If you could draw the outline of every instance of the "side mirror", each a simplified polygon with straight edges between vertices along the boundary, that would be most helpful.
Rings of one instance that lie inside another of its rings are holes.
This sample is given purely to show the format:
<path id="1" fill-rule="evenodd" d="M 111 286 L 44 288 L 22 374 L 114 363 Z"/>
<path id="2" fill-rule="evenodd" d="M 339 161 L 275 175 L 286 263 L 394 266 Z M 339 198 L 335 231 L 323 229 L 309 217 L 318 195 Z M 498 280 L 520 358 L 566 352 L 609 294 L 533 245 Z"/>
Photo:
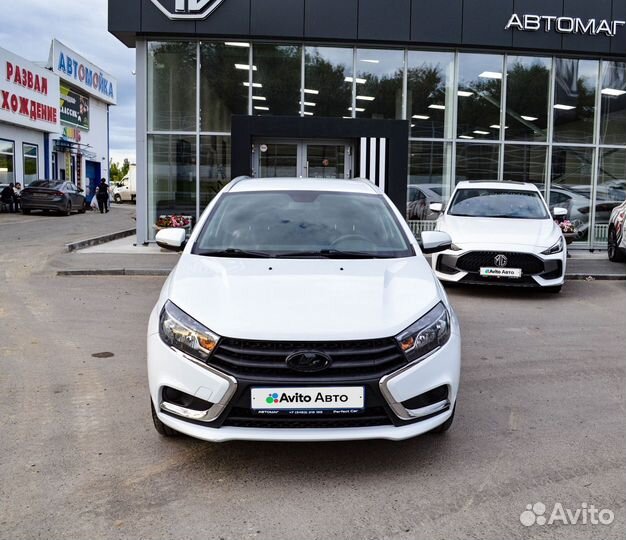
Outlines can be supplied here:
<path id="1" fill-rule="evenodd" d="M 162 248 L 173 251 L 181 251 L 184 247 L 186 239 L 186 230 L 181 228 L 167 228 L 159 231 L 156 235 L 156 243 Z"/>
<path id="2" fill-rule="evenodd" d="M 441 203 L 431 203 L 429 206 L 430 210 L 433 212 L 437 213 L 441 213 L 443 210 L 443 204 Z"/>
<path id="3" fill-rule="evenodd" d="M 565 208 L 559 207 L 555 207 L 553 210 L 553 216 L 556 217 L 563 217 L 567 216 L 568 212 L 569 211 Z"/>
<path id="4" fill-rule="evenodd" d="M 444 251 L 451 248 L 452 243 L 452 239 L 448 233 L 437 231 L 426 231 L 421 233 L 421 249 L 424 254 L 429 254 Z"/>

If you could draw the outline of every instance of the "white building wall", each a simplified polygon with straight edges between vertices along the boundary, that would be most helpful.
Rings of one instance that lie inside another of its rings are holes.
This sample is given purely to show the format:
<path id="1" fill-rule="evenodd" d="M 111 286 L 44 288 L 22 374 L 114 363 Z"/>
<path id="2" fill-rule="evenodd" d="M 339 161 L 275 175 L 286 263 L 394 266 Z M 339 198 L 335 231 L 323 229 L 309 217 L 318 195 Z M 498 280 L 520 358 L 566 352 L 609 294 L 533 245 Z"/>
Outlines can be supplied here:
<path id="1" fill-rule="evenodd" d="M 24 171 L 23 148 L 23 143 L 33 144 L 38 146 L 38 160 L 39 178 L 45 178 L 45 165 L 44 142 L 45 133 L 40 131 L 24 128 L 16 125 L 0 122 L 0 139 L 8 140 L 14 143 L 14 165 L 15 169 L 14 182 L 20 182 L 24 187 Z"/>

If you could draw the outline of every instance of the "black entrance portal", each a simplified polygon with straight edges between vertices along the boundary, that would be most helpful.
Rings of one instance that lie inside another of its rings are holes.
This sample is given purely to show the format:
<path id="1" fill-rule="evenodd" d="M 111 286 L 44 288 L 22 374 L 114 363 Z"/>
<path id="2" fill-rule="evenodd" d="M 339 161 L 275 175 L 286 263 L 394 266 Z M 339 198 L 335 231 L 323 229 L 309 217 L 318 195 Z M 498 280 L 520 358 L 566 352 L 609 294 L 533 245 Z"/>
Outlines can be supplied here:
<path id="1" fill-rule="evenodd" d="M 367 178 L 383 189 L 404 216 L 406 210 L 409 122 L 402 120 L 391 120 L 286 117 L 268 116 L 246 116 L 234 115 L 232 119 L 232 177 L 253 175 L 252 164 L 252 154 L 254 142 L 262 139 L 327 140 L 341 140 L 350 141 L 354 147 L 353 166 L 353 176 Z"/>

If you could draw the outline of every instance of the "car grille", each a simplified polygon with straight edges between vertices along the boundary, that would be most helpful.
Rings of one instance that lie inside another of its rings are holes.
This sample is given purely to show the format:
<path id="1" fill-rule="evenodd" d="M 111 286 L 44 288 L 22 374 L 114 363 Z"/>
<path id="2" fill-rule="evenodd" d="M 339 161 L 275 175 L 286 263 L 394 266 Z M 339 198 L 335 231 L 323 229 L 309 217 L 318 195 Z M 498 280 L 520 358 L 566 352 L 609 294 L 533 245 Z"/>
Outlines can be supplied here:
<path id="1" fill-rule="evenodd" d="M 540 259 L 531 254 L 510 252 L 486 251 L 468 252 L 457 259 L 456 267 L 463 271 L 472 272 L 479 272 L 481 267 L 495 267 L 494 258 L 498 255 L 505 255 L 508 260 L 507 268 L 521 268 L 523 274 L 531 275 L 543 273 L 544 269 L 544 264 Z"/>
<path id="2" fill-rule="evenodd" d="M 294 342 L 243 340 L 223 337 L 210 360 L 210 364 L 220 370 L 237 378 L 250 379 L 257 381 L 267 379 L 275 381 L 330 381 L 339 379 L 343 382 L 353 380 L 372 379 L 379 378 L 396 370 L 407 363 L 394 338 L 351 341 Z M 291 369 L 285 361 L 288 356 L 299 351 L 317 351 L 325 353 L 331 357 L 333 363 L 323 371 L 315 373 L 304 373 Z"/>
<path id="3" fill-rule="evenodd" d="M 374 407 L 366 408 L 362 414 L 346 416 L 334 415 L 299 418 L 287 418 L 279 416 L 257 416 L 249 409 L 234 407 L 230 412 L 223 424 L 224 426 L 254 428 L 331 428 L 364 427 L 387 425 L 393 425 L 383 407 Z"/>

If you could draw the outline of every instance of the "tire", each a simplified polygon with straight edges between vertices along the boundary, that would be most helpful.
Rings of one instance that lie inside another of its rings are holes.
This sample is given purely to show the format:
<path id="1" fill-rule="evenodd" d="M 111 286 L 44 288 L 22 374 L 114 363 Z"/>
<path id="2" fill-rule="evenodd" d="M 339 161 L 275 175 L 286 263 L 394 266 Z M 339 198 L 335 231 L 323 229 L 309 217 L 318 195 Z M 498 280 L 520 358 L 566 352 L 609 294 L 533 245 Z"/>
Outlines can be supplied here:
<path id="1" fill-rule="evenodd" d="M 161 436 L 166 437 L 175 437 L 179 436 L 179 433 L 168 426 L 161 422 L 157 416 L 152 400 L 150 400 L 151 404 L 151 413 L 154 426 L 156 430 Z"/>
<path id="2" fill-rule="evenodd" d="M 557 286 L 544 287 L 543 290 L 543 291 L 547 293 L 557 294 L 561 292 L 562 286 L 563 285 L 559 285 Z"/>
<path id="3" fill-rule="evenodd" d="M 72 207 L 71 202 L 68 202 L 68 203 L 64 212 L 62 213 L 66 216 L 70 216 L 71 215 Z"/>
<path id="4" fill-rule="evenodd" d="M 617 240 L 617 236 L 614 228 L 609 231 L 608 240 L 608 257 L 611 262 L 622 262 L 626 260 L 626 256 L 619 250 Z"/>
<path id="5" fill-rule="evenodd" d="M 444 423 L 430 431 L 430 433 L 435 434 L 442 434 L 448 431 L 452 425 L 452 424 L 454 420 L 456 405 L 455 404 L 455 408 L 454 408 L 451 416 Z"/>
<path id="6" fill-rule="evenodd" d="M 114 197 L 114 202 L 118 204 L 121 204 L 122 202 L 121 196 L 118 194 L 117 193 Z"/>
<path id="7" fill-rule="evenodd" d="M 29 209 L 22 209 L 22 214 L 27 215 L 29 215 L 31 212 L 31 210 Z"/>

